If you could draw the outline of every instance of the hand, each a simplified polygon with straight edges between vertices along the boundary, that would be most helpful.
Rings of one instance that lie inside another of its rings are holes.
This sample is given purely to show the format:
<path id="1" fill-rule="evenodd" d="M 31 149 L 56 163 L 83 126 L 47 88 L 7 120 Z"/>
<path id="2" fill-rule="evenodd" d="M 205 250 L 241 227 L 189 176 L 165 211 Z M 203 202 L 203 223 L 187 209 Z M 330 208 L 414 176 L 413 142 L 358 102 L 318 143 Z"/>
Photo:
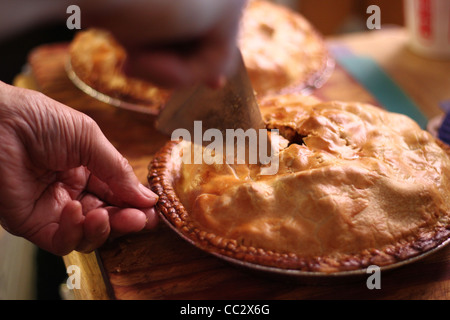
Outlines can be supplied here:
<path id="1" fill-rule="evenodd" d="M 141 1 L 117 0 L 118 1 L 100 2 L 87 1 L 80 5 L 83 16 L 82 20 L 86 25 L 101 27 L 110 30 L 128 50 L 128 58 L 125 69 L 128 74 L 142 78 L 163 86 L 172 87 L 188 86 L 198 82 L 202 82 L 214 87 L 222 86 L 226 75 L 233 70 L 235 58 L 237 37 L 242 11 L 246 0 L 195 0 L 173 1 L 139 0 Z"/>
<path id="2" fill-rule="evenodd" d="M 0 82 L 0 223 L 10 233 L 26 238 L 41 248 L 57 255 L 65 255 L 73 250 L 89 252 L 99 247 L 111 236 L 117 236 L 156 226 L 157 218 L 153 207 L 157 200 L 157 196 L 139 182 L 130 165 L 109 142 L 92 119 L 37 92 L 13 87 Z"/>

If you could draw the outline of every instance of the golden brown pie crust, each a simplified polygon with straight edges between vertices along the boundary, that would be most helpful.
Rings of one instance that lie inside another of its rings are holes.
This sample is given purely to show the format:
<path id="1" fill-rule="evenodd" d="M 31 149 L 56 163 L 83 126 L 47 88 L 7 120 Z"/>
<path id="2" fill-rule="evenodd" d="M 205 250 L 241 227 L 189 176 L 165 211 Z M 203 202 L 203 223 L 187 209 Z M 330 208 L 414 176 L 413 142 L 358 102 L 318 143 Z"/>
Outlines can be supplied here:
<path id="1" fill-rule="evenodd" d="M 300 95 L 282 95 L 263 99 L 260 103 L 268 128 L 279 128 L 281 135 L 289 136 L 294 130 L 303 140 L 281 146 L 279 173 L 274 177 L 259 177 L 257 170 L 235 165 L 233 174 L 228 173 L 224 166 L 184 165 L 173 161 L 171 157 L 172 150 L 179 142 L 171 141 L 156 155 L 149 168 L 149 186 L 159 197 L 157 208 L 176 229 L 202 249 L 242 261 L 273 267 L 305 271 L 334 272 L 360 269 L 371 265 L 386 266 L 411 258 L 435 248 L 448 239 L 450 232 L 450 148 L 421 129 L 406 116 L 390 113 L 373 106 L 357 103 L 329 102 L 324 103 L 304 102 Z"/>
<path id="2" fill-rule="evenodd" d="M 334 63 L 329 55 L 328 50 L 322 37 L 316 30 L 301 14 L 290 9 L 285 6 L 268 1 L 260 0 L 249 1 L 247 8 L 244 12 L 239 37 L 239 45 L 255 92 L 260 96 L 282 92 L 300 92 L 306 89 L 318 88 L 326 81 Z"/>

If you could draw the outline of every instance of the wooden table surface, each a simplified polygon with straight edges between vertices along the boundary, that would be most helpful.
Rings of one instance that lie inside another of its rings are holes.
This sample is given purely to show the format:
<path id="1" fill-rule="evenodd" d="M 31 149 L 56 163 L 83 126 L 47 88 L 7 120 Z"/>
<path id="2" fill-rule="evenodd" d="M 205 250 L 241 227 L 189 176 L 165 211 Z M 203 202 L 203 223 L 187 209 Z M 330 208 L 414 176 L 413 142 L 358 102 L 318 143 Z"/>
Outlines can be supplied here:
<path id="1" fill-rule="evenodd" d="M 417 262 L 381 274 L 381 289 L 369 290 L 366 285 L 367 276 L 340 282 L 326 282 L 315 284 L 297 279 L 276 278 L 263 274 L 256 274 L 230 265 L 195 248 L 181 239 L 161 222 L 156 229 L 149 232 L 130 235 L 108 243 L 91 254 L 82 254 L 75 252 L 63 257 L 66 265 L 78 265 L 81 269 L 81 289 L 74 289 L 75 299 L 450 299 L 450 246 L 445 248 Z M 16 85 L 37 89 L 55 99 L 87 114 L 97 121 L 107 137 L 130 162 L 141 182 L 146 183 L 147 167 L 153 155 L 168 140 L 153 129 L 153 117 L 117 109 L 88 97 L 75 87 L 66 76 L 63 65 L 68 49 L 63 45 L 49 45 L 38 48 L 29 55 L 33 78 L 22 75 L 17 78 Z M 403 29 L 391 29 L 374 32 L 348 35 L 329 39 L 330 43 L 344 45 L 354 53 L 372 57 L 416 103 L 429 119 L 442 113 L 438 102 L 450 98 L 450 61 L 435 61 L 416 56 L 405 47 L 407 36 Z M 377 100 L 338 65 L 327 83 L 313 94 L 325 100 L 357 100 L 376 104 Z"/>

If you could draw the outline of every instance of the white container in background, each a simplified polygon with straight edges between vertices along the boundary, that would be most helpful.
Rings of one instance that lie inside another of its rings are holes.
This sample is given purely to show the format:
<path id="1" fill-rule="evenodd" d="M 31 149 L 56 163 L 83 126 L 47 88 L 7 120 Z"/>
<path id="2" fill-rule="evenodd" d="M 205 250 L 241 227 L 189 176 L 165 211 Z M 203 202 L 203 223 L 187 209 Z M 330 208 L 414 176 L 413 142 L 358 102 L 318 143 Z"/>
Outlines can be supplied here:
<path id="1" fill-rule="evenodd" d="M 36 247 L 30 242 L 21 237 L 13 236 L 0 227 L 0 300 L 32 300 L 36 299 L 36 256 Z"/>
<path id="2" fill-rule="evenodd" d="M 420 55 L 432 58 L 439 58 L 450 59 L 450 0 L 404 0 L 405 17 L 405 21 L 409 34 L 409 45 L 412 50 Z"/>

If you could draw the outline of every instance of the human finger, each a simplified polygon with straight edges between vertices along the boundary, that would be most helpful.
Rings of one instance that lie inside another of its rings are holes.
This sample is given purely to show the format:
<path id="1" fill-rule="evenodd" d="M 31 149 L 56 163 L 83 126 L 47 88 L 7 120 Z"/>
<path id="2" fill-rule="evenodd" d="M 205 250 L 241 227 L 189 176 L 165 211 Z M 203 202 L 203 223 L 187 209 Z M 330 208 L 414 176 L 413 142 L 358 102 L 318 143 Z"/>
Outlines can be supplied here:
<path id="1" fill-rule="evenodd" d="M 88 130 L 83 132 L 79 132 L 81 144 L 80 149 L 83 164 L 85 164 L 92 174 L 107 185 L 115 196 L 131 206 L 140 207 L 151 207 L 157 202 L 158 196 L 140 183 L 129 163 L 106 138 L 98 127 L 94 122 L 90 122 Z M 79 128 L 86 128 L 86 125 Z"/>
<path id="2" fill-rule="evenodd" d="M 87 253 L 91 252 L 98 248 L 106 242 L 108 238 L 110 233 L 109 216 L 108 211 L 104 208 L 97 208 L 92 210 L 85 214 L 85 220 L 83 226 L 83 239 L 76 248 L 77 251 Z"/>

